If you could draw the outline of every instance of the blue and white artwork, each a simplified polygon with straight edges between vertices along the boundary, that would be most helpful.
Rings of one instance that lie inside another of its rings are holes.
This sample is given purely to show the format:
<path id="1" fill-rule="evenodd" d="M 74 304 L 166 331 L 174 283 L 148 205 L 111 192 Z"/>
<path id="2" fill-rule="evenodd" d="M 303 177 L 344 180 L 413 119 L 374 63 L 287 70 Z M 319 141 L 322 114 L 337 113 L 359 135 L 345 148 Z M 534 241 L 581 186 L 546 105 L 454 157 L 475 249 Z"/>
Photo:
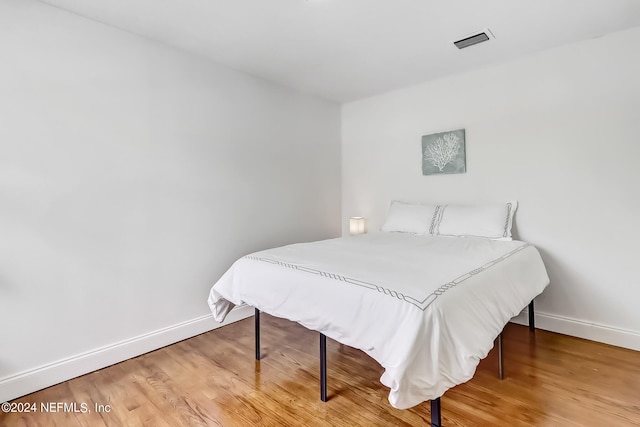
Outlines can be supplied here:
<path id="1" fill-rule="evenodd" d="M 443 132 L 422 136 L 422 169 L 423 175 L 446 174 L 454 174 L 466 172 L 465 146 L 465 130 L 462 129 Z"/>

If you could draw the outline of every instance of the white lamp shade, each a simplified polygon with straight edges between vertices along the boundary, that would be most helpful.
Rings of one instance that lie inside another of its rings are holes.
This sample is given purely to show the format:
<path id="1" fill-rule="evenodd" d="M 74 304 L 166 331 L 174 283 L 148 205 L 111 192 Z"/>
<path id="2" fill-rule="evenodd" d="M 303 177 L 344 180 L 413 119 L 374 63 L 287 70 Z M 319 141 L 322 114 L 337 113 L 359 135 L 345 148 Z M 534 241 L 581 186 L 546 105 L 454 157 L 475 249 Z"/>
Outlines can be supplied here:
<path id="1" fill-rule="evenodd" d="M 350 227 L 350 234 L 352 235 L 363 234 L 367 232 L 366 225 L 366 219 L 363 217 L 351 217 L 349 223 Z"/>

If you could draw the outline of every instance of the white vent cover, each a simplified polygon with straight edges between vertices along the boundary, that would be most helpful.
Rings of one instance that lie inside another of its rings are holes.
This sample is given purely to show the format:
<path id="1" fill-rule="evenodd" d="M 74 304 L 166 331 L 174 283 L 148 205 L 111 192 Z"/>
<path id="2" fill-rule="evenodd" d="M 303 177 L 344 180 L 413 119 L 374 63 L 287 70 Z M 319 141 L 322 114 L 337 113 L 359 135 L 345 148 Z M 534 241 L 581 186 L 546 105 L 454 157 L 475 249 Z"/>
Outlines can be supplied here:
<path id="1" fill-rule="evenodd" d="M 459 40 L 452 42 L 459 49 L 463 49 L 487 41 L 495 37 L 494 36 L 489 29 L 485 29 L 485 30 L 471 34 L 471 35 L 466 36 Z"/>

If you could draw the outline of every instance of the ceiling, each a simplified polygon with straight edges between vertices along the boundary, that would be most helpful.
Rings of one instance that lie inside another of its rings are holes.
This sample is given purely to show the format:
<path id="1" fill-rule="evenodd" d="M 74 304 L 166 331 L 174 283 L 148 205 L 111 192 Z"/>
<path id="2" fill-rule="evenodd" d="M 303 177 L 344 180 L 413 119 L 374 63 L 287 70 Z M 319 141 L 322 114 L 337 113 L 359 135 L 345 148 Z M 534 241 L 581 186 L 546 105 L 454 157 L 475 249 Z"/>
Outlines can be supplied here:
<path id="1" fill-rule="evenodd" d="M 238 70 L 308 93 L 339 102 L 347 102 L 531 53 L 640 25 L 640 0 L 260 0 L 40 0 L 106 24 L 123 29 L 208 58 Z M 496 36 L 494 40 L 462 50 L 453 47 L 452 41 L 487 28 Z"/>

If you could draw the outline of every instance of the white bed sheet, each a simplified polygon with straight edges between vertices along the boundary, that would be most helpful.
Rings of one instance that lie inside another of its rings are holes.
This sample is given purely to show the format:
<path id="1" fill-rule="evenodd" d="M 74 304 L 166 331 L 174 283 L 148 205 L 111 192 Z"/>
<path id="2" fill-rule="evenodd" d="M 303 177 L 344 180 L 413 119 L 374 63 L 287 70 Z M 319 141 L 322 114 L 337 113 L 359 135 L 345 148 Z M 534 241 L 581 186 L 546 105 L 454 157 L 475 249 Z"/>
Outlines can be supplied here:
<path id="1" fill-rule="evenodd" d="M 373 233 L 364 235 L 291 245 L 253 253 L 236 261 L 212 288 L 208 301 L 215 318 L 221 322 L 235 305 L 248 304 L 272 315 L 289 319 L 347 345 L 363 350 L 385 369 L 380 381 L 390 389 L 389 400 L 393 407 L 404 409 L 441 396 L 446 390 L 471 379 L 480 360 L 486 356 L 503 327 L 548 285 L 549 281 L 544 265 L 536 248 L 522 241 L 495 241 L 481 238 L 425 236 L 396 233 Z"/>

